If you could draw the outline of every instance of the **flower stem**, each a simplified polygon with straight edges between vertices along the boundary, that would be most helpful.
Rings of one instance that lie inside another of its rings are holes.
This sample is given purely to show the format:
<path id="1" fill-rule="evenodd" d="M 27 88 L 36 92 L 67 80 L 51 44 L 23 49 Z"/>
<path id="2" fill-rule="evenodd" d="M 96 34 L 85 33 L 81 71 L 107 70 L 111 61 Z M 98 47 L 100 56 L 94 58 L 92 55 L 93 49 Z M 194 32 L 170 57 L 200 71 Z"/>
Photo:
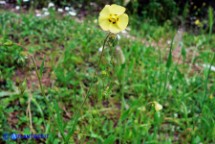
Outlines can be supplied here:
<path id="1" fill-rule="evenodd" d="M 41 80 L 41 76 L 38 71 L 37 66 L 35 62 L 35 60 L 33 56 L 31 58 L 33 63 L 35 67 L 36 74 L 39 82 L 40 89 L 42 93 L 42 94 L 44 97 L 45 99 L 46 95 L 45 97 L 45 92 L 43 88 Z"/>
<path id="2" fill-rule="evenodd" d="M 101 53 L 98 66 L 100 66 L 102 56 L 103 56 L 105 46 L 107 42 L 109 37 L 111 34 L 112 33 L 108 33 L 108 34 L 105 39 L 103 44 Z"/>

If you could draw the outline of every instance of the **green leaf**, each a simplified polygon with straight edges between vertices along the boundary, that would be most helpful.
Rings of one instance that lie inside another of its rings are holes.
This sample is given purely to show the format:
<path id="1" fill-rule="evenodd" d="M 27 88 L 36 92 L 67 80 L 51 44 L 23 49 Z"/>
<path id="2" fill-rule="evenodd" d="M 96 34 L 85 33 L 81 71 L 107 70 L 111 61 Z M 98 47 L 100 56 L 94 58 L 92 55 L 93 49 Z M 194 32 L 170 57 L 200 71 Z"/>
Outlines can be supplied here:
<path id="1" fill-rule="evenodd" d="M 113 144 L 115 142 L 116 138 L 114 135 L 111 135 L 106 139 L 105 140 L 103 143 L 104 144 Z"/>
<path id="2" fill-rule="evenodd" d="M 36 99 L 32 98 L 32 102 L 35 104 L 39 111 L 42 117 L 44 117 L 43 111 L 39 103 L 37 103 Z"/>
<path id="3" fill-rule="evenodd" d="M 4 91 L 0 92 L 0 99 L 2 97 L 6 97 L 11 96 L 19 93 L 17 92 L 19 91 L 15 92 Z"/>
<path id="4" fill-rule="evenodd" d="M 64 141 L 65 139 L 64 131 L 63 120 L 62 122 L 63 116 L 62 118 L 60 111 L 62 110 L 60 110 L 57 102 L 56 101 L 55 99 L 54 103 L 57 114 L 57 120 L 56 118 L 57 122 L 57 125 L 62 137 L 63 137 Z"/>
<path id="5" fill-rule="evenodd" d="M 171 68 L 170 67 L 172 63 L 172 52 L 173 46 L 174 38 L 173 36 L 171 43 L 170 49 L 167 61 L 166 66 L 167 68 Z"/>
<path id="6" fill-rule="evenodd" d="M 5 46 L 12 46 L 13 44 L 13 42 L 12 41 L 8 41 L 2 44 Z"/>
<path id="7" fill-rule="evenodd" d="M 209 22 L 209 32 L 210 36 L 212 33 L 214 20 L 213 17 L 213 8 L 211 7 L 210 6 L 208 10 Z"/>
<path id="8" fill-rule="evenodd" d="M 96 139 L 101 140 L 99 141 L 103 143 L 104 140 L 103 139 L 101 136 L 93 132 L 91 133 L 91 137 Z"/>

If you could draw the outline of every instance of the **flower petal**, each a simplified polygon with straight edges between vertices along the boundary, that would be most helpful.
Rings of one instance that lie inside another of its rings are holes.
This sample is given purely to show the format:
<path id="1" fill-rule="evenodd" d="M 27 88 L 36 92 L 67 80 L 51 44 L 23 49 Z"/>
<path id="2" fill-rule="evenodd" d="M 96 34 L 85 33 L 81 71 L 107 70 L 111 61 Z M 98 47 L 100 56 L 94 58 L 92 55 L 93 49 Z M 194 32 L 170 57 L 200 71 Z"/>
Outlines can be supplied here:
<path id="1" fill-rule="evenodd" d="M 109 29 L 110 23 L 107 18 L 104 18 L 100 16 L 99 19 L 99 24 L 102 29 L 106 31 L 110 30 Z"/>
<path id="2" fill-rule="evenodd" d="M 110 32 L 114 34 L 118 33 L 122 30 L 115 24 L 110 24 L 109 27 Z"/>
<path id="3" fill-rule="evenodd" d="M 117 23 L 118 27 L 122 30 L 121 31 L 125 30 L 128 24 L 128 15 L 126 14 L 121 14 L 123 15 L 119 16 L 119 19 Z"/>
<path id="4" fill-rule="evenodd" d="M 110 12 L 111 14 L 115 14 L 120 15 L 124 13 L 126 9 L 124 7 L 114 4 L 113 3 L 110 7 Z"/>
<path id="5" fill-rule="evenodd" d="M 108 5 L 105 5 L 105 6 L 102 10 L 99 15 L 101 16 L 99 17 L 109 17 L 110 13 L 110 7 L 112 6 Z"/>

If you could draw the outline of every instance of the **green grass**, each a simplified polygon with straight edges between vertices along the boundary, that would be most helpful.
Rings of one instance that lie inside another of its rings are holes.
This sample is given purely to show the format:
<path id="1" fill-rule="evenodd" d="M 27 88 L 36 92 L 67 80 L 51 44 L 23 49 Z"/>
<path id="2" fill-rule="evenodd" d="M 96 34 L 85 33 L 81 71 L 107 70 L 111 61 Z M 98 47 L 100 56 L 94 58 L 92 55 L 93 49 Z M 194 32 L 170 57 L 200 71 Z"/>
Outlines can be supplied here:
<path id="1" fill-rule="evenodd" d="M 213 57 L 215 43 L 211 40 L 215 38 L 213 34 L 206 34 L 194 35 L 186 32 L 181 43 L 182 47 L 180 54 L 182 58 L 182 62 L 178 64 L 173 55 L 168 52 L 176 47 L 166 44 L 166 40 L 172 40 L 177 30 L 173 28 L 169 22 L 162 26 L 142 22 L 131 16 L 130 29 L 130 34 L 133 38 L 126 38 L 123 34 L 118 44 L 122 49 L 126 60 L 124 64 L 114 66 L 106 64 L 99 65 L 99 54 L 98 50 L 102 45 L 106 35 L 94 21 L 96 17 L 89 17 L 80 22 L 73 18 L 52 13 L 48 18 L 38 18 L 31 14 L 17 14 L 0 11 L 0 38 L 5 41 L 12 41 L 14 46 L 0 46 L 7 50 L 0 53 L 0 136 L 4 133 L 31 134 L 49 134 L 46 143 L 103 143 L 107 144 L 116 143 L 200 143 L 215 143 L 215 99 L 210 97 L 215 96 L 215 75 L 214 71 L 209 72 L 208 67 L 203 68 L 202 64 L 215 65 Z M 164 108 L 160 111 L 156 112 L 153 105 L 153 100 L 159 102 Z M 36 69 L 41 80 L 43 87 L 40 89 L 36 73 Z M 20 143 L 37 143 L 31 139 L 29 140 L 19 140 Z M 109 75 L 100 75 L 101 70 L 106 71 Z M 155 45 L 160 39 L 164 40 L 161 44 Z M 9 139 L 6 143 L 17 143 Z M 32 55 L 35 60 L 35 65 L 31 60 Z M 23 75 L 17 74 L 17 71 L 22 71 Z M 145 43 L 141 40 L 146 40 L 149 44 Z M 82 105 L 87 95 L 86 102 Z M 104 52 L 106 59 L 108 54 Z M 199 70 L 195 65 L 200 66 Z M 192 55 L 196 51 L 197 55 Z M 32 119 L 32 128 L 30 123 Z M 1 138 L 0 142 L 4 142 Z"/>

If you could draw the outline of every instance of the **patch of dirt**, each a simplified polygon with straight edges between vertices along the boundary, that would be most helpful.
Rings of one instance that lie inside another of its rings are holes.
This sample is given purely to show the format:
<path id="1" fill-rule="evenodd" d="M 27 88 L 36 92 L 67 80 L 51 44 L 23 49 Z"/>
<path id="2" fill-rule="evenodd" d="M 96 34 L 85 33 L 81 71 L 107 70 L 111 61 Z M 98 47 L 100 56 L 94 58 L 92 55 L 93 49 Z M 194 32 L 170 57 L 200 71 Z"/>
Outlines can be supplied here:
<path id="1" fill-rule="evenodd" d="M 11 127 L 15 128 L 15 130 L 17 125 L 19 121 L 19 120 L 17 116 L 18 115 L 21 113 L 18 111 L 13 111 L 15 112 L 11 112 L 7 118 L 7 120 Z"/>
<path id="2" fill-rule="evenodd" d="M 31 90 L 35 90 L 40 88 L 39 85 L 39 81 L 37 76 L 36 69 L 40 72 L 40 68 L 42 64 L 44 57 L 45 54 L 41 53 L 37 53 L 32 57 L 36 58 L 35 60 L 36 68 L 31 57 L 28 57 L 28 61 L 26 65 L 26 67 L 22 68 L 18 68 L 15 72 L 15 73 L 12 79 L 18 86 L 25 80 L 26 80 L 27 88 Z M 54 82 L 55 81 L 51 78 L 52 76 L 52 68 L 46 65 L 50 60 L 50 58 L 46 56 L 46 58 L 44 64 L 44 68 L 43 73 L 41 78 L 41 82 L 44 88 L 45 87 L 51 87 Z"/>

